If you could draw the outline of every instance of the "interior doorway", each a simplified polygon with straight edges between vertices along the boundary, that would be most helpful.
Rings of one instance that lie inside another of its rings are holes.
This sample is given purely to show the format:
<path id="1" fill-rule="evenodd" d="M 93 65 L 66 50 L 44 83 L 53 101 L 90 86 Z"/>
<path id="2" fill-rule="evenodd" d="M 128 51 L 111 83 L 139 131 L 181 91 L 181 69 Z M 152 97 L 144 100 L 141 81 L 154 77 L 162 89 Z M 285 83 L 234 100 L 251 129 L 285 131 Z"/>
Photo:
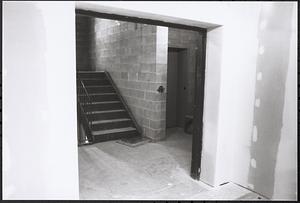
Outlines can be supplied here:
<path id="1" fill-rule="evenodd" d="M 168 56 L 167 79 L 167 93 L 166 116 L 166 128 L 173 128 L 175 127 L 184 128 L 184 120 L 186 113 L 186 104 L 187 106 L 186 97 L 187 99 L 186 83 L 187 69 L 185 68 L 187 64 L 187 49 L 182 48 L 178 48 L 168 47 Z"/>
<path id="2" fill-rule="evenodd" d="M 198 38 L 190 44 L 197 46 L 190 47 L 194 51 L 188 50 L 178 49 L 175 55 L 177 54 L 177 63 L 184 64 L 184 55 L 194 53 L 195 55 L 194 62 L 189 61 L 191 57 L 187 57 L 189 64 L 193 64 L 194 69 L 193 72 L 189 72 L 185 81 L 190 83 L 194 80 L 192 83 L 193 89 L 188 90 L 195 93 L 193 102 L 188 105 L 190 109 L 189 114 L 193 116 L 192 146 L 191 169 L 191 177 L 199 180 L 200 176 L 201 161 L 202 141 L 203 113 L 204 90 L 205 66 L 206 34 L 207 30 L 199 27 L 189 26 L 181 24 L 171 23 L 163 21 L 112 14 L 104 13 L 88 10 L 76 9 L 76 14 L 86 15 L 92 17 L 113 20 L 116 25 L 114 26 L 120 26 L 120 21 L 125 21 L 135 24 L 132 26 L 126 26 L 121 29 L 122 32 L 132 27 L 133 32 L 144 29 L 143 26 L 151 27 L 152 26 L 166 27 L 175 29 L 184 30 L 188 32 L 192 31 Z M 176 95 L 178 94 L 181 100 L 179 100 L 178 104 L 183 107 L 176 112 L 176 121 L 175 125 L 184 126 L 185 121 L 185 96 L 187 92 L 184 83 L 184 79 L 179 79 L 183 81 L 178 83 L 182 84 L 179 91 L 176 90 Z M 128 71 L 116 74 L 120 80 L 131 80 L 140 81 L 151 80 L 153 74 L 149 72 L 148 68 L 153 66 L 142 66 L 148 70 L 144 74 L 139 73 L 130 75 Z M 164 114 L 167 112 L 165 105 L 162 110 L 158 111 L 157 108 L 152 108 L 150 112 L 147 112 L 147 116 L 152 117 L 166 118 Z M 148 53 L 148 49 L 140 53 L 136 47 L 132 47 L 132 51 L 124 50 L 123 52 L 128 54 L 143 53 L 144 57 L 128 57 L 133 60 L 145 57 L 158 56 Z M 159 126 L 160 129 L 155 131 L 154 133 L 158 132 L 164 135 L 163 128 L 167 127 L 158 121 L 156 122 L 147 122 L 152 126 Z M 157 98 L 165 98 L 162 96 L 154 95 L 153 91 L 160 90 L 155 86 L 151 93 L 146 94 L 149 99 L 157 102 Z M 183 33 L 178 36 L 184 41 L 181 43 L 190 43 L 192 39 Z M 145 37 L 136 34 L 137 37 L 133 37 L 135 35 L 130 35 L 133 39 L 141 39 L 146 42 L 149 36 Z M 167 71 L 166 64 L 158 64 L 158 66 L 162 72 Z M 156 50 L 165 46 L 165 43 L 150 46 Z M 166 76 L 155 73 L 155 77 L 160 77 L 159 79 L 155 78 L 155 82 L 162 80 Z M 123 42 L 117 44 L 127 44 L 130 37 L 123 39 Z M 107 58 L 107 51 L 103 51 L 104 52 L 99 55 Z M 185 68 L 177 68 L 177 76 L 183 69 Z M 112 30 L 109 34 L 115 34 Z M 138 27 L 137 22 L 142 25 Z M 110 40 L 107 42 L 114 42 L 114 40 Z M 182 40 L 172 40 L 175 42 Z M 145 64 L 150 64 L 147 60 Z M 182 72 L 180 76 L 185 75 Z M 143 31 L 139 33 L 143 35 Z M 162 103 L 167 101 L 159 101 Z M 115 60 L 107 60 L 110 61 L 117 61 Z M 169 37 L 169 42 L 173 42 L 171 41 Z M 145 48 L 145 46 L 141 46 L 140 47 Z M 179 67 L 183 65 L 176 65 Z M 168 49 L 168 43 L 166 48 Z"/>

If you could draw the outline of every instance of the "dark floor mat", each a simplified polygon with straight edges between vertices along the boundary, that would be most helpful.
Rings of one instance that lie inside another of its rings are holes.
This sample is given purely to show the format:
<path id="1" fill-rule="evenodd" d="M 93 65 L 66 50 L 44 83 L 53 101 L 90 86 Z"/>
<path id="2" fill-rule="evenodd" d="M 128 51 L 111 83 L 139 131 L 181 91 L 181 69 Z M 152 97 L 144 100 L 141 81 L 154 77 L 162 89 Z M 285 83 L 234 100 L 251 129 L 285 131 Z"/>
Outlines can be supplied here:
<path id="1" fill-rule="evenodd" d="M 147 143 L 151 141 L 149 140 L 151 139 L 144 137 L 137 136 L 139 137 L 125 138 L 124 138 L 120 140 L 116 141 L 117 143 L 125 145 L 130 147 L 134 147 L 142 145 Z"/>

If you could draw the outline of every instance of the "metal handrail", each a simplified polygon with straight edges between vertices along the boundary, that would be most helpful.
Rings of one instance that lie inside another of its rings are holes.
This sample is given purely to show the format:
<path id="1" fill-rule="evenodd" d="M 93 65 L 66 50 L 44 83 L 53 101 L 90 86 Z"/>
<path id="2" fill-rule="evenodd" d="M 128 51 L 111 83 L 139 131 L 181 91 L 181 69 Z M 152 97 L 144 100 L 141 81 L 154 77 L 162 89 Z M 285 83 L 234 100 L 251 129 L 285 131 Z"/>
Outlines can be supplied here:
<path id="1" fill-rule="evenodd" d="M 82 80 L 80 79 L 79 79 L 82 86 L 85 92 L 85 96 L 87 96 L 89 100 L 89 103 L 91 103 L 91 99 L 85 86 Z"/>
<path id="2" fill-rule="evenodd" d="M 81 112 L 83 112 L 85 114 L 89 114 L 89 112 L 85 111 L 85 109 L 82 104 L 83 103 L 84 105 L 89 104 L 93 103 L 92 102 L 91 98 L 82 80 L 80 79 L 82 78 L 78 78 L 78 79 L 80 82 L 80 87 L 78 87 L 78 101 Z M 88 128 L 90 128 L 86 130 L 89 130 L 85 133 L 91 133 L 90 131 L 92 124 L 92 122 L 88 119 L 85 117 L 84 120 L 84 122 L 88 124 Z M 84 98 L 88 98 L 88 100 L 84 99 L 85 100 L 81 101 L 80 96 L 82 96 L 81 92 L 82 93 L 83 93 Z M 83 88 L 83 92 L 79 90 L 82 90 Z M 84 139 L 83 141 L 85 141 Z M 88 138 L 88 135 L 87 136 Z"/>

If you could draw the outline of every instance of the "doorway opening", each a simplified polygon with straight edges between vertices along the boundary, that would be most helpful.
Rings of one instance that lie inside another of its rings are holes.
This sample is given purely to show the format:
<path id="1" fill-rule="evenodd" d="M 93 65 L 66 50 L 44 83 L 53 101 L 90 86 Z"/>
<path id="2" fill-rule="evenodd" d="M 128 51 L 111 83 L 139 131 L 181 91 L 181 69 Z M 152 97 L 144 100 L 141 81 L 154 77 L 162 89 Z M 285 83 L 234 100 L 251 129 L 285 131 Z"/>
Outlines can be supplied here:
<path id="1" fill-rule="evenodd" d="M 96 59 L 94 62 L 88 61 L 90 70 L 97 71 L 107 71 L 111 73 L 112 78 L 120 90 L 121 94 L 125 94 L 125 100 L 135 108 L 130 109 L 134 115 L 144 114 L 146 118 L 137 116 L 138 124 L 142 123 L 143 133 L 148 135 L 157 134 L 165 136 L 167 128 L 177 127 L 188 130 L 191 136 L 192 143 L 191 156 L 191 177 L 199 180 L 201 163 L 202 124 L 204 93 L 204 82 L 206 30 L 202 28 L 146 19 L 76 9 L 76 16 L 87 16 L 93 19 L 90 22 L 98 24 L 92 29 L 99 28 L 99 33 L 91 32 L 90 36 L 94 36 L 93 40 L 83 41 L 82 47 L 91 46 L 97 52 L 90 52 L 90 57 Z M 182 44 L 191 44 L 190 48 L 179 45 L 172 46 L 172 37 L 170 33 L 173 30 L 182 30 L 185 32 L 178 32 L 183 40 Z M 165 37 L 169 28 L 169 33 L 162 44 L 160 43 L 157 36 L 152 35 L 159 32 Z M 193 128 L 186 128 L 189 119 L 193 121 Z M 104 50 L 96 48 L 97 44 L 108 49 Z M 154 40 L 154 45 L 148 44 L 151 40 Z M 77 42 L 77 53 L 80 53 L 79 47 Z M 144 123 L 150 126 L 148 128 L 143 127 Z M 77 58 L 78 61 L 84 62 L 84 60 Z M 143 62 L 137 61 L 141 59 L 146 59 Z M 81 67 L 88 68 L 84 63 Z M 161 85 L 163 87 L 161 92 L 159 90 Z M 167 95 L 163 90 L 167 88 Z M 136 43 L 138 39 L 142 43 Z M 153 55 L 152 50 L 157 51 Z M 189 32 L 193 33 L 194 39 Z M 112 25 L 107 21 L 112 21 Z M 126 32 L 126 36 L 121 34 Z M 76 35 L 82 37 L 80 33 Z M 152 65 L 151 61 L 155 61 Z M 143 68 L 142 72 L 139 68 Z"/>

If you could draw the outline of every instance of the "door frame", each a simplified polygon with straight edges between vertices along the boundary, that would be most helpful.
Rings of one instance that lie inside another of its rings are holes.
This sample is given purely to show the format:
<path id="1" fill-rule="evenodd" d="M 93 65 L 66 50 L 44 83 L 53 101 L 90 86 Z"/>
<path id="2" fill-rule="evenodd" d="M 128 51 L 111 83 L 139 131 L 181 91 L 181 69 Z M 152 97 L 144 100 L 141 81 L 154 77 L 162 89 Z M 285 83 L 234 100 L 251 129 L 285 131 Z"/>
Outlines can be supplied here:
<path id="1" fill-rule="evenodd" d="M 93 17 L 106 19 L 126 21 L 129 22 L 162 26 L 188 30 L 197 31 L 200 37 L 199 46 L 196 56 L 195 92 L 194 115 L 194 123 L 192 143 L 192 150 L 191 173 L 191 178 L 198 180 L 200 179 L 201 167 L 202 144 L 203 142 L 203 115 L 204 99 L 205 77 L 205 69 L 206 47 L 207 33 L 207 29 L 199 27 L 186 25 L 182 24 L 173 23 L 160 20 L 155 20 L 151 19 L 134 17 L 130 16 L 99 12 L 88 10 L 75 8 L 75 14 L 85 15 Z"/>

